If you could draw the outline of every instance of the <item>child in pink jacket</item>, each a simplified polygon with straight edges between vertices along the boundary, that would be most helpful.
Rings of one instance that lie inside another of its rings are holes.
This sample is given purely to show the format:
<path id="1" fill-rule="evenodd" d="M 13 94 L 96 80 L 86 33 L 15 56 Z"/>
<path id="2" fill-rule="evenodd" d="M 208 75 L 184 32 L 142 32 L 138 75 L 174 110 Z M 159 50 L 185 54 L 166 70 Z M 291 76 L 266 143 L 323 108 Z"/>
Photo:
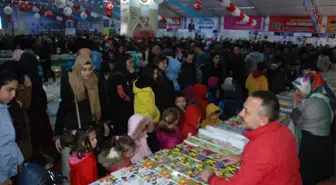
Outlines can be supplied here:
<path id="1" fill-rule="evenodd" d="M 178 126 L 179 120 L 180 114 L 179 116 L 179 111 L 175 108 L 169 108 L 164 111 L 162 115 L 161 119 L 157 126 L 157 137 L 160 144 L 161 149 L 170 149 L 181 143 L 182 141 L 181 133 Z"/>

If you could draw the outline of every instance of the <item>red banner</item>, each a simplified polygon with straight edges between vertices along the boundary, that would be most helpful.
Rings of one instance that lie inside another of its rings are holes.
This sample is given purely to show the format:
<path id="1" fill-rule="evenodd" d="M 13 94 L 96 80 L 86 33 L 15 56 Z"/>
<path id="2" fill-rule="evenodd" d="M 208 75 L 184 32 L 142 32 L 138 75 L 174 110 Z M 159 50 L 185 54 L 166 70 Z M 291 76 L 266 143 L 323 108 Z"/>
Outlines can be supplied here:
<path id="1" fill-rule="evenodd" d="M 316 32 L 315 24 L 312 21 L 310 17 L 272 17 L 271 15 L 270 20 L 269 27 L 269 31 L 276 32 Z"/>
<path id="2" fill-rule="evenodd" d="M 171 18 L 172 22 L 168 21 L 164 23 L 159 21 L 158 25 L 159 29 L 181 29 L 182 27 L 182 18 L 172 18 L 172 20 Z"/>

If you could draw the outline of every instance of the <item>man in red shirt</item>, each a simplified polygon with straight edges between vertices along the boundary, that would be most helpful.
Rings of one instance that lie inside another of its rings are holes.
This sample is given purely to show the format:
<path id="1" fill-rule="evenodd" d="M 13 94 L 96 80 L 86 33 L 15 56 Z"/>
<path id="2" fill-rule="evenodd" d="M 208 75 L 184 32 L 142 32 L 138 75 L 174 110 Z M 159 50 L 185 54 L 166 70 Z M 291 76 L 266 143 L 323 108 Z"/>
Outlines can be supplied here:
<path id="1" fill-rule="evenodd" d="M 242 126 L 248 131 L 244 134 L 249 140 L 241 156 L 224 156 L 225 165 L 231 165 L 241 163 L 240 169 L 236 175 L 229 180 L 216 176 L 211 170 L 205 170 L 198 176 L 212 185 L 302 185 L 301 178 L 299 171 L 299 161 L 297 153 L 297 144 L 294 136 L 286 126 L 280 125 L 279 120 L 279 114 L 280 106 L 277 98 L 271 91 L 256 91 L 250 95 L 244 105 L 243 109 L 239 114 L 243 121 Z"/>

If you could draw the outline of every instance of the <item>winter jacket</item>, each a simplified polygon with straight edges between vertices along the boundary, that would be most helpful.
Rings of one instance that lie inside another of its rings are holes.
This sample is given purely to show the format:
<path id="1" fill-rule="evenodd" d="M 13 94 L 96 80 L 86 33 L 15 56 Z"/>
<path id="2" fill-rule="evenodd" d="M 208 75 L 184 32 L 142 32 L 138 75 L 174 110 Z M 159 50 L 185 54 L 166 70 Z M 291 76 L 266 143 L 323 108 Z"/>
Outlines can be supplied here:
<path id="1" fill-rule="evenodd" d="M 301 178 L 299 171 L 299 160 L 297 154 L 297 149 L 295 137 L 287 127 L 280 124 L 279 120 L 270 123 L 253 131 L 246 132 L 244 135 L 250 140 L 245 147 L 241 157 L 242 162 L 238 173 L 229 180 L 229 181 L 217 176 L 213 175 L 209 177 L 208 181 L 210 185 L 302 185 Z"/>
<path id="2" fill-rule="evenodd" d="M 96 160 L 94 156 L 93 152 L 91 152 L 86 154 L 86 156 L 81 159 L 78 159 L 76 155 L 77 155 L 77 153 L 73 153 L 69 158 L 70 172 L 70 179 L 71 185 L 87 185 L 91 183 L 92 183 L 98 179 L 98 175 L 97 168 Z"/>
<path id="3" fill-rule="evenodd" d="M 188 136 L 189 134 L 194 135 L 196 134 L 201 120 L 202 114 L 201 110 L 199 106 L 195 104 L 190 104 L 186 109 L 185 118 L 184 122 L 181 127 L 182 136 L 182 140 L 184 140 L 189 137 Z"/>
<path id="4" fill-rule="evenodd" d="M 129 117 L 133 116 L 134 110 L 134 97 L 132 84 L 132 80 L 125 75 L 120 72 L 113 72 L 109 77 L 107 85 L 107 95 L 109 96 L 108 101 L 108 110 L 109 119 L 114 127 L 112 133 L 118 135 L 125 134 L 127 131 L 127 124 Z"/>
<path id="5" fill-rule="evenodd" d="M 194 64 L 184 63 L 183 63 L 180 69 L 180 72 L 179 72 L 177 81 L 181 87 L 182 91 L 183 90 L 197 83 L 198 78 L 197 80 L 198 73 L 199 73 Z"/>
<path id="6" fill-rule="evenodd" d="M 20 150 L 15 141 L 15 132 L 12 121 L 10 115 L 8 111 L 8 106 L 4 104 L 0 104 L 0 159 L 0 184 L 4 182 L 6 180 L 18 174 L 18 170 L 17 169 L 18 165 L 22 164 L 24 159 L 22 154 Z"/>
<path id="7" fill-rule="evenodd" d="M 207 91 L 207 86 L 201 84 L 197 84 L 195 85 L 194 86 L 195 100 L 199 101 L 203 106 L 204 110 L 206 108 L 209 103 L 208 102 L 206 99 Z"/>
<path id="8" fill-rule="evenodd" d="M 76 107 L 74 99 L 74 94 L 70 85 L 69 80 L 68 71 L 61 77 L 61 86 L 60 84 L 61 91 L 60 96 L 61 94 L 61 101 L 59 105 L 59 108 L 56 115 L 56 120 L 54 132 L 54 135 L 58 136 L 63 134 L 64 129 L 78 129 L 78 125 Z M 77 102 L 78 106 L 81 123 L 83 128 L 91 127 L 93 122 L 92 120 L 92 116 L 89 99 L 87 99 L 80 102 Z M 103 112 L 107 110 L 106 108 L 105 91 L 104 82 L 99 77 L 98 87 L 98 91 L 101 109 L 102 110 L 101 115 L 102 113 L 101 121 L 107 121 L 107 115 Z"/>
<path id="9" fill-rule="evenodd" d="M 211 57 L 206 53 L 202 51 L 195 56 L 196 64 L 195 62 L 196 66 L 197 67 L 201 67 L 199 66 L 207 65 L 211 63 Z"/>
<path id="10" fill-rule="evenodd" d="M 158 130 L 156 131 L 157 135 L 157 138 L 160 144 L 161 149 L 170 149 L 174 147 L 182 142 L 181 137 L 181 133 L 177 125 L 174 129 L 170 130 Z"/>
<path id="11" fill-rule="evenodd" d="M 268 82 L 264 72 L 256 71 L 249 75 L 246 81 L 245 86 L 249 93 L 250 94 L 251 94 L 256 91 L 263 90 L 268 91 Z"/>
<path id="12" fill-rule="evenodd" d="M 210 104 L 206 107 L 206 119 L 201 122 L 201 127 L 204 128 L 208 125 L 213 126 L 218 124 L 222 122 L 224 122 L 218 118 L 221 114 L 221 109 L 217 106 L 214 104 L 212 103 Z M 218 112 L 216 111 L 220 111 L 216 120 L 211 120 L 210 117 L 213 113 Z"/>
<path id="13" fill-rule="evenodd" d="M 175 91 L 179 91 L 181 88 L 177 80 L 178 78 L 179 71 L 181 67 L 182 64 L 177 60 L 173 58 L 170 58 L 168 64 L 167 68 L 166 70 L 168 79 L 172 81 L 173 82 Z"/>
<path id="14" fill-rule="evenodd" d="M 21 175 L 20 174 L 19 179 L 20 185 L 45 185 L 48 180 L 49 176 L 48 172 L 43 166 L 33 163 L 27 163 L 23 164 Z"/>
<path id="15" fill-rule="evenodd" d="M 154 123 L 157 123 L 159 120 L 160 116 L 160 112 L 155 103 L 155 95 L 151 87 L 138 88 L 137 85 L 136 80 L 133 84 L 134 100 L 134 113 L 139 114 L 140 114 L 143 116 L 148 116 L 152 118 Z"/>
<path id="16" fill-rule="evenodd" d="M 155 101 L 156 105 L 160 111 L 161 112 L 173 106 L 174 105 L 173 101 L 174 87 L 173 82 L 169 80 L 166 76 L 165 72 L 159 70 L 159 74 L 157 79 L 156 82 L 157 86 L 157 90 L 155 93 Z"/>

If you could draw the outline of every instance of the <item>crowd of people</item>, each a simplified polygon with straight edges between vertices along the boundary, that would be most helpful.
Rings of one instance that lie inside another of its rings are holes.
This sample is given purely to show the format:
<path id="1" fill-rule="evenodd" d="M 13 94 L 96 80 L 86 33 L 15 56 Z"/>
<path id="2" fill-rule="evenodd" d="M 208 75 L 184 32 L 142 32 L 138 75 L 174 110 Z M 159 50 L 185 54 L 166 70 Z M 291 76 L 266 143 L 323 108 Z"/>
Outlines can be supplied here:
<path id="1" fill-rule="evenodd" d="M 314 185 L 334 174 L 334 143 L 332 133 L 336 101 L 335 95 L 319 73 L 330 68 L 330 61 L 336 60 L 334 48 L 306 46 L 300 47 L 291 43 L 277 43 L 227 40 L 223 41 L 164 38 L 148 40 L 128 40 L 123 37 L 110 38 L 99 36 L 71 38 L 72 42 L 68 42 L 68 38 L 50 39 L 46 35 L 23 47 L 21 40 L 13 43 L 13 60 L 4 62 L 0 67 L 0 185 L 21 184 L 48 184 L 49 177 L 48 170 L 60 166 L 65 179 L 62 184 L 87 185 L 108 174 L 135 163 L 147 156 L 160 150 L 173 148 L 191 135 L 196 135 L 199 128 L 218 124 L 238 114 L 242 121 L 242 126 L 246 131 L 245 135 L 249 140 L 241 156 L 223 156 L 223 164 L 228 165 L 242 163 L 239 172 L 229 181 L 216 176 L 209 169 L 202 172 L 199 177 L 213 185 L 302 185 Z M 40 63 L 44 70 L 44 81 L 48 81 L 48 74 L 55 78 L 51 68 L 50 55 L 55 51 L 68 52 L 70 47 L 77 56 L 72 68 L 62 72 L 60 83 L 60 101 L 54 130 L 52 129 L 47 112 L 47 99 L 43 87 L 43 81 L 37 72 Z M 296 89 L 292 98 L 293 110 L 290 116 L 295 127 L 292 131 L 286 126 L 280 124 L 279 119 L 280 106 L 276 94 L 290 90 Z M 17 144 L 21 136 L 24 125 L 29 125 L 33 154 L 26 159 Z"/>

